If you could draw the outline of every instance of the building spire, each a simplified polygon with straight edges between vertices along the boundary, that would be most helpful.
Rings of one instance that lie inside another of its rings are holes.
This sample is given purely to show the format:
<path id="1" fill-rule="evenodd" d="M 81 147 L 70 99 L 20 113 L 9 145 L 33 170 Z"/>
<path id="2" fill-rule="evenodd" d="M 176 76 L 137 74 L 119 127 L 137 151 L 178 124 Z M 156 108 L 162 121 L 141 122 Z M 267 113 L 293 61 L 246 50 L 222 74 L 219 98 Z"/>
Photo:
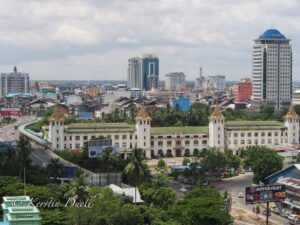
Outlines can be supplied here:
<path id="1" fill-rule="evenodd" d="M 300 118 L 295 109 L 294 105 L 292 104 L 291 104 L 287 113 L 284 117 L 284 119 L 298 119 Z"/>
<path id="2" fill-rule="evenodd" d="M 138 113 L 136 117 L 136 120 L 139 121 L 147 121 L 151 120 L 151 118 L 147 111 L 146 110 L 144 104 L 142 104 Z"/>
<path id="3" fill-rule="evenodd" d="M 64 120 L 64 116 L 62 112 L 56 107 L 55 107 L 53 112 L 51 116 L 49 117 L 49 121 L 57 121 Z"/>
<path id="4" fill-rule="evenodd" d="M 208 118 L 211 120 L 217 120 L 224 119 L 224 117 L 220 110 L 220 109 L 219 105 L 216 105 L 213 107 L 213 111 L 210 117 Z"/>

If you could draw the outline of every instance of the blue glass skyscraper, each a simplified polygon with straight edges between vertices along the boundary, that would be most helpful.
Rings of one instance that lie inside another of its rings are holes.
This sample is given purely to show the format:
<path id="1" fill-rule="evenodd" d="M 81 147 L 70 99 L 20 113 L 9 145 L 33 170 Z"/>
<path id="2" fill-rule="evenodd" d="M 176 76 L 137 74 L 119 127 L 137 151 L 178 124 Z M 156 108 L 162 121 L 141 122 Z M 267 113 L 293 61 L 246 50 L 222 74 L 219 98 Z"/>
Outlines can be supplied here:
<path id="1" fill-rule="evenodd" d="M 142 89 L 149 90 L 152 88 L 157 88 L 158 84 L 159 76 L 159 60 L 157 55 L 152 55 L 148 54 L 142 56 L 142 69 L 141 73 L 142 77 Z"/>
<path id="2" fill-rule="evenodd" d="M 127 84 L 128 88 L 138 88 L 144 90 L 149 90 L 152 88 L 157 88 L 158 84 L 159 76 L 159 60 L 157 55 L 147 54 L 144 55 L 140 57 L 133 57 L 128 60 L 127 79 Z"/>

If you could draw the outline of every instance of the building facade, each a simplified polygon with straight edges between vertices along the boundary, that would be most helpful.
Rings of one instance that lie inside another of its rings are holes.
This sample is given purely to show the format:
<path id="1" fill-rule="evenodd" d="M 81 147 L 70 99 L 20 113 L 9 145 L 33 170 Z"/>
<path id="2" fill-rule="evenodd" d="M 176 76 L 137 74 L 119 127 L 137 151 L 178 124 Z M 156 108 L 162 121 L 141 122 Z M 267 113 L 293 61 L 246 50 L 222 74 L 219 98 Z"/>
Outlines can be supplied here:
<path id="1" fill-rule="evenodd" d="M 258 39 L 256 39 L 253 47 L 252 60 L 253 94 L 253 99 L 256 105 L 267 104 L 274 105 L 279 112 L 285 105 L 289 104 L 291 100 L 292 90 L 292 48 L 290 44 L 290 40 L 283 35 L 276 29 L 269 29 L 262 34 Z"/>
<path id="2" fill-rule="evenodd" d="M 152 88 L 156 89 L 158 87 L 159 73 L 159 59 L 157 55 L 149 54 L 145 54 L 141 57 L 142 63 L 142 89 L 145 90 L 151 90 Z"/>
<path id="3" fill-rule="evenodd" d="M 18 93 L 23 94 L 29 93 L 29 74 L 27 73 L 18 72 L 16 67 L 14 67 L 14 71 L 10 73 L 1 73 L 0 84 L 0 98 L 3 97 L 4 97 L 10 94 L 14 94 Z"/>
<path id="4" fill-rule="evenodd" d="M 86 94 L 92 97 L 96 97 L 99 96 L 100 92 L 100 88 L 98 87 L 87 87 L 86 90 Z"/>
<path id="5" fill-rule="evenodd" d="M 252 93 L 252 83 L 250 78 L 245 78 L 240 81 L 240 82 L 235 85 L 234 89 L 235 101 L 239 101 L 238 102 L 242 101 L 246 101 L 251 99 Z"/>
<path id="6" fill-rule="evenodd" d="M 185 77 L 186 77 L 184 73 L 182 72 L 174 72 L 165 75 L 165 89 L 171 91 L 179 90 L 185 86 Z"/>
<path id="7" fill-rule="evenodd" d="M 133 57 L 128 60 L 127 79 L 127 87 L 131 89 L 132 88 L 138 88 L 144 90 L 149 90 L 152 88 L 157 88 L 158 84 L 159 76 L 159 60 L 157 55 L 147 54 L 145 54 L 140 57 Z"/>
<path id="8" fill-rule="evenodd" d="M 123 123 L 77 123 L 64 125 L 64 118 L 62 114 L 57 111 L 55 111 L 49 120 L 49 126 L 43 127 L 46 139 L 50 142 L 53 150 L 74 149 L 78 149 L 83 147 L 84 143 L 91 139 L 101 136 L 112 140 L 112 145 L 120 149 L 120 154 L 125 157 L 130 152 L 132 148 L 136 147 L 144 149 L 148 158 L 155 156 L 188 156 L 196 153 L 206 148 L 215 147 L 222 150 L 227 149 L 232 150 L 234 154 L 238 154 L 240 149 L 257 145 L 265 146 L 270 148 L 285 147 L 299 147 L 299 117 L 292 105 L 284 118 L 284 123 L 273 121 L 226 121 L 219 108 L 215 107 L 210 117 L 208 126 L 178 127 L 151 127 L 151 119 L 143 105 L 136 118 L 136 124 L 134 125 Z"/>
<path id="9" fill-rule="evenodd" d="M 217 75 L 213 76 L 209 76 L 208 79 L 209 83 L 214 90 L 217 91 L 225 91 L 226 85 L 226 76 L 222 75 Z"/>
<path id="10" fill-rule="evenodd" d="M 137 88 L 141 89 L 142 88 L 142 84 L 141 67 L 141 58 L 139 57 L 133 57 L 128 60 L 127 78 L 127 87 L 130 88 Z"/>
<path id="11" fill-rule="evenodd" d="M 292 103 L 292 104 L 296 105 L 300 105 L 300 89 L 296 90 L 293 92 Z"/>

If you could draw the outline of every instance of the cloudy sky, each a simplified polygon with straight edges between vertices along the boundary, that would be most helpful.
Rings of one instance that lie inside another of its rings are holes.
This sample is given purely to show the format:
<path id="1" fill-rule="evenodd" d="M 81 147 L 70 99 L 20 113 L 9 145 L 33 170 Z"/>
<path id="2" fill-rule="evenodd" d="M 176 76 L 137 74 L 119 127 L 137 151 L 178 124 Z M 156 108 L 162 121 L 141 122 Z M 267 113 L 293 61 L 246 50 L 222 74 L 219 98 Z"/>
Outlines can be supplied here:
<path id="1" fill-rule="evenodd" d="M 193 80 L 197 76 L 201 64 L 205 75 L 225 74 L 229 80 L 235 80 L 251 75 L 251 51 L 253 40 L 269 28 L 276 28 L 292 40 L 294 59 L 294 80 L 300 80 L 300 1 L 296 0 L 152 0 L 56 0 L 0 0 L 0 72 L 9 72 L 15 64 L 22 71 L 30 73 L 32 79 L 74 79 L 107 80 L 126 79 L 127 63 L 128 58 L 146 53 L 158 54 L 160 59 L 160 76 L 163 80 L 166 73 L 174 71 L 182 71 L 186 73 L 188 80 Z"/>

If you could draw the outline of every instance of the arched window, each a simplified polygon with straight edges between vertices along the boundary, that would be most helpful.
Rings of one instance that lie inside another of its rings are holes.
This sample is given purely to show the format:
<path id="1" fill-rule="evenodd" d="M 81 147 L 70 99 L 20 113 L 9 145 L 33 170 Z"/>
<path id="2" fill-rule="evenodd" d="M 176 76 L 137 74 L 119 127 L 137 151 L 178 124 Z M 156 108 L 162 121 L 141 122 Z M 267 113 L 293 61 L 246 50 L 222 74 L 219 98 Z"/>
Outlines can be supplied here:
<path id="1" fill-rule="evenodd" d="M 176 157 L 181 157 L 181 150 L 180 149 L 176 149 Z"/>
<path id="2" fill-rule="evenodd" d="M 196 147 L 193 151 L 193 155 L 195 156 L 199 154 L 199 151 Z"/>
<path id="3" fill-rule="evenodd" d="M 164 157 L 163 151 L 164 150 L 160 149 L 158 151 L 158 157 Z"/>
<path id="4" fill-rule="evenodd" d="M 151 151 L 151 158 L 155 158 L 155 154 L 153 148 Z"/>
<path id="5" fill-rule="evenodd" d="M 170 150 L 169 148 L 167 151 L 167 157 L 173 157 L 172 152 L 171 148 Z"/>
<path id="6" fill-rule="evenodd" d="M 188 156 L 186 157 L 190 156 L 190 150 L 189 149 L 185 149 L 185 151 L 184 156 Z"/>

